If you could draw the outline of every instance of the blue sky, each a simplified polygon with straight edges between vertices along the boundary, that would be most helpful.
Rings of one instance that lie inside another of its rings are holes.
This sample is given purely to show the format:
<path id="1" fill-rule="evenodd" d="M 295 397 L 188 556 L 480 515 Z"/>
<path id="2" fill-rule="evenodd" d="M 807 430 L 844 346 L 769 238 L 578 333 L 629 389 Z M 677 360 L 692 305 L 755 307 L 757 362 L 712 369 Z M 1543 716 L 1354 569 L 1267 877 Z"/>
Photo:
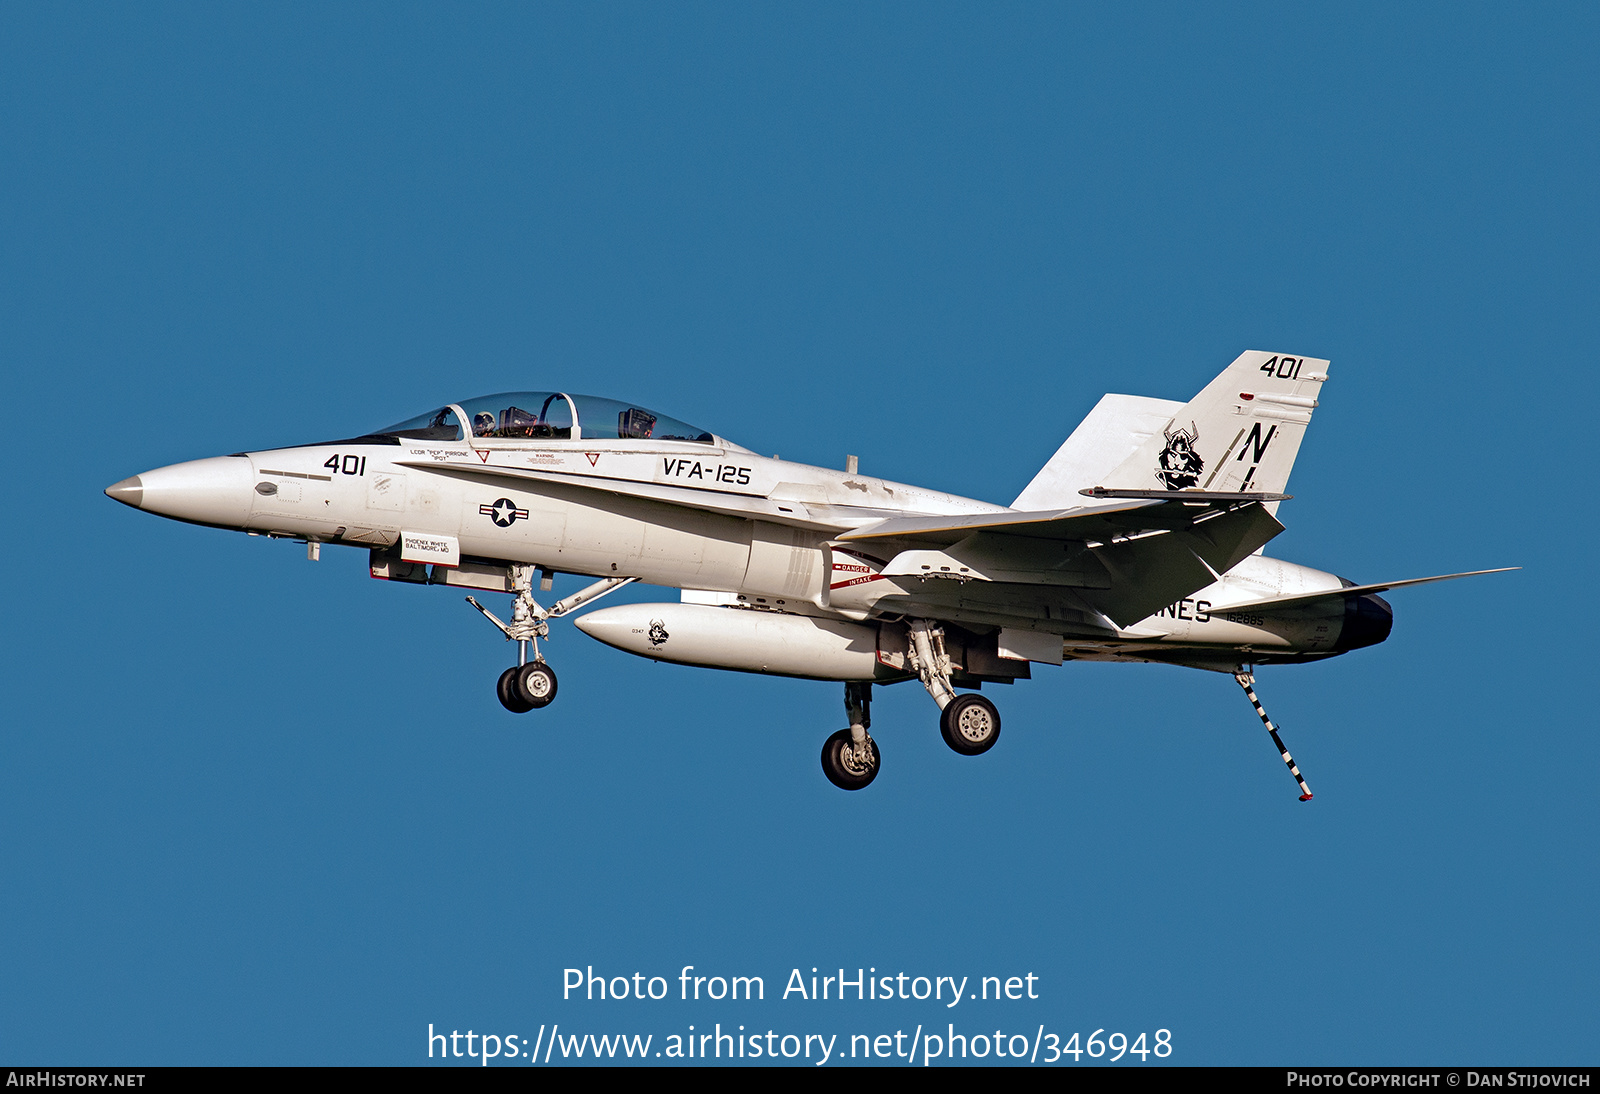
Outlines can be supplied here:
<path id="1" fill-rule="evenodd" d="M 1178 1063 L 1593 1063 L 1597 1014 L 1595 722 L 1588 696 L 1594 516 L 1565 480 L 1592 464 L 1600 85 L 1592 59 L 1600 19 L 1592 5 L 284 5 L 10 5 L 0 15 L 0 345 L 13 395 L 0 808 L 0 1059 L 28 1064 L 425 1063 L 427 1028 L 676 1034 L 715 1025 L 848 1035 L 949 1022 L 1012 1032 L 1171 1031 Z M 1333 360 L 1270 553 L 1367 582 L 1512 564 L 1521 572 L 1397 592 L 1391 640 L 1321 665 L 1262 671 L 1258 687 L 1318 796 L 1304 806 L 1244 698 L 1226 677 L 1161 667 L 1069 665 L 997 694 L 1006 736 L 981 760 L 955 756 L 937 736 L 934 704 L 912 684 L 880 691 L 873 718 L 885 773 L 858 795 L 825 784 L 816 753 L 844 716 L 836 686 L 650 664 L 559 627 L 549 647 L 561 698 L 536 716 L 506 715 L 491 689 L 508 649 L 453 593 L 368 581 L 363 554 L 329 548 L 313 566 L 298 547 L 161 521 L 100 496 L 107 483 L 181 459 L 351 434 L 487 391 L 566 388 L 633 400 L 758 448 L 1005 503 L 1105 391 L 1185 399 L 1248 347 Z M 1038 978 L 1038 1001 L 827 1005 L 775 999 L 793 967 Z M 764 976 L 760 1004 L 562 1001 L 563 968 Z"/>

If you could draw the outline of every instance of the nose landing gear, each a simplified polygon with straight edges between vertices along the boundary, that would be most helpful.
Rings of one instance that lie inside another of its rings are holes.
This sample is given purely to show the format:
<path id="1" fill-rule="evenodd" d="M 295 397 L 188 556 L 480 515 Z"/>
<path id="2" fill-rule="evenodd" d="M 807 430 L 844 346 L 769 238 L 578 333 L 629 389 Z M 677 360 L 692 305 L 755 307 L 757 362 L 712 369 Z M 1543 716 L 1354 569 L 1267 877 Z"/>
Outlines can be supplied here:
<path id="1" fill-rule="evenodd" d="M 557 690 L 557 676 L 539 652 L 538 639 L 549 635 L 548 620 L 567 614 L 635 580 L 631 577 L 603 579 L 558 602 L 546 611 L 531 595 L 532 577 L 535 567 L 528 565 L 511 565 L 509 569 L 514 597 L 512 623 L 505 624 L 470 595 L 465 599 L 510 639 L 518 643 L 518 663 L 500 674 L 496 687 L 497 697 L 504 708 L 513 713 L 523 713 L 546 706 L 554 700 Z M 546 570 L 540 589 L 550 588 L 550 573 Z M 533 660 L 528 659 L 530 644 Z"/>

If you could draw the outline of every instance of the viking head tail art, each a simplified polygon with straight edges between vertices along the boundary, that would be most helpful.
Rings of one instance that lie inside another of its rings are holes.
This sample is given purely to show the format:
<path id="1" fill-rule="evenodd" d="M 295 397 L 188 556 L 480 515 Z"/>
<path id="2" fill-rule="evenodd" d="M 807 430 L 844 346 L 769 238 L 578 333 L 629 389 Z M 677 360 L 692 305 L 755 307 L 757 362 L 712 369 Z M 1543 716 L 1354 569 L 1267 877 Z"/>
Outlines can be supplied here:
<path id="1" fill-rule="evenodd" d="M 1193 421 L 1189 430 L 1162 430 L 1167 443 L 1158 458 L 1159 467 L 1154 476 L 1170 490 L 1178 490 L 1195 486 L 1204 467 L 1204 462 L 1195 447 L 1199 437 L 1199 429 Z"/>

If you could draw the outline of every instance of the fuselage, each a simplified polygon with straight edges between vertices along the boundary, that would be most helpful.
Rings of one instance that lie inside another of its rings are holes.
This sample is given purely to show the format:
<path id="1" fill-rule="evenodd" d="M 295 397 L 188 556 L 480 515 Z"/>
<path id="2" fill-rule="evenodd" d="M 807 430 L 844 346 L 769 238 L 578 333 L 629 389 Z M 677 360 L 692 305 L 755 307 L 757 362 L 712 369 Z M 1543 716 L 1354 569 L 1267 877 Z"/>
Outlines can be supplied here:
<path id="1" fill-rule="evenodd" d="M 1059 637 L 1065 659 L 1157 660 L 1225 670 L 1247 656 L 1254 662 L 1317 659 L 1386 638 L 1391 619 L 1387 604 L 1375 595 L 1271 612 L 1230 610 L 1230 605 L 1347 586 L 1333 574 L 1255 554 L 1214 582 L 1131 626 L 1119 627 L 1076 602 L 1069 586 L 1018 586 L 934 576 L 885 576 L 888 560 L 835 537 L 890 517 L 1004 514 L 1006 507 L 878 478 L 764 457 L 723 440 L 473 438 L 457 440 L 384 436 L 236 454 L 157 468 L 107 489 L 116 500 L 170 518 L 268 536 L 369 549 L 377 557 L 397 555 L 412 538 L 449 542 L 458 560 L 490 564 L 523 563 L 554 572 L 604 577 L 625 576 L 650 584 L 717 594 L 725 604 L 856 621 L 928 615 L 980 631 L 1008 628 Z"/>

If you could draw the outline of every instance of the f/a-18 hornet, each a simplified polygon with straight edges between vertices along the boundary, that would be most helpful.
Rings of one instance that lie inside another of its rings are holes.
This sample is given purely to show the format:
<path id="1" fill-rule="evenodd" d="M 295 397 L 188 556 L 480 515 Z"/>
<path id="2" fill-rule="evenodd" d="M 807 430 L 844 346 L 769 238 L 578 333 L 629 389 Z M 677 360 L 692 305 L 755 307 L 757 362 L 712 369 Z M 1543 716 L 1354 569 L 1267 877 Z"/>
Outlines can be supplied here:
<path id="1" fill-rule="evenodd" d="M 524 714 L 555 699 L 558 679 L 539 648 L 550 623 L 633 581 L 681 589 L 679 603 L 627 603 L 578 616 L 577 627 L 605 644 L 659 661 L 843 683 L 849 726 L 826 738 L 821 764 L 829 780 L 848 791 L 865 787 L 879 774 L 880 751 L 869 733 L 872 685 L 917 679 L 939 706 L 942 738 L 961 755 L 986 753 L 1001 733 L 998 709 L 977 688 L 1029 678 L 1032 665 L 1078 660 L 1161 662 L 1232 674 L 1247 694 L 1303 793 L 1312 795 L 1253 691 L 1253 667 L 1320 660 L 1384 641 L 1393 616 L 1380 591 L 1467 574 L 1362 584 L 1259 553 L 1284 528 L 1275 515 L 1328 370 L 1326 360 L 1254 351 L 1241 355 L 1189 402 L 1107 394 L 1008 508 L 859 474 L 852 455 L 844 472 L 763 457 L 722 437 L 631 403 L 562 392 L 509 392 L 461 401 L 352 439 L 223 456 L 166 466 L 116 483 L 105 492 L 122 503 L 177 520 L 305 542 L 313 560 L 324 543 L 368 549 L 372 577 L 513 594 L 508 621 L 465 598 L 518 647 L 517 663 L 500 674 L 497 697 L 507 710 Z M 534 598 L 562 572 L 595 581 L 547 607 Z"/>

